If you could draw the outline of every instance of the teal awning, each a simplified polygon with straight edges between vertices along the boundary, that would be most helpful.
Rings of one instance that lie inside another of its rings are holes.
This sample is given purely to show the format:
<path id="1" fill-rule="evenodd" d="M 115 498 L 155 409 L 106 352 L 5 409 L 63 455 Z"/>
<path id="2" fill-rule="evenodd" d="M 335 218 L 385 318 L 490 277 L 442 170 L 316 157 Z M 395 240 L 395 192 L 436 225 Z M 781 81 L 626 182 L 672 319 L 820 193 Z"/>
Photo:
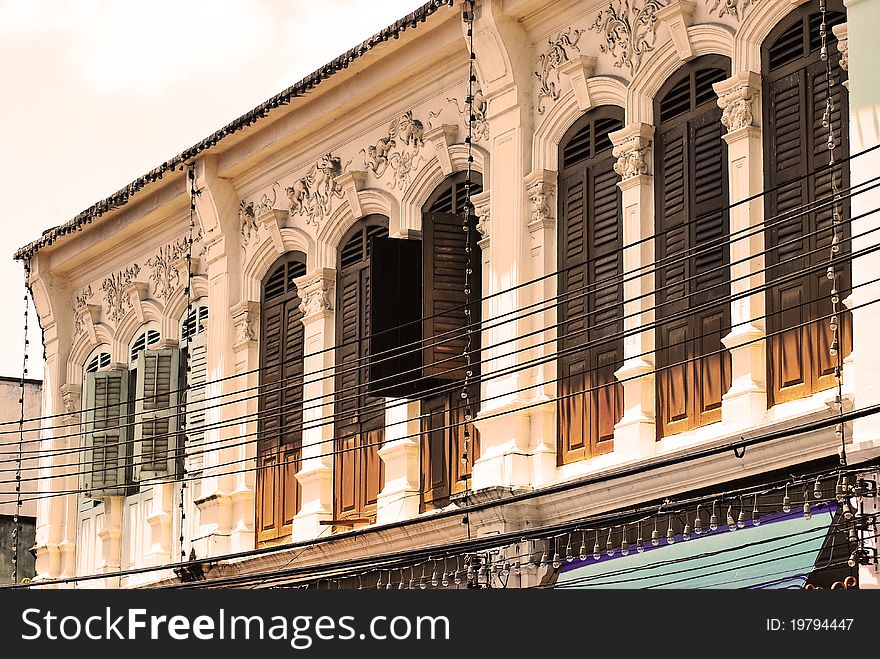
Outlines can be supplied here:
<path id="1" fill-rule="evenodd" d="M 725 523 L 712 533 L 707 529 L 700 535 L 694 535 L 686 542 L 679 534 L 674 544 L 668 545 L 664 536 L 656 548 L 648 542 L 643 554 L 631 547 L 628 555 L 622 556 L 618 547 L 611 558 L 603 551 L 598 561 L 591 556 L 582 561 L 576 557 L 571 563 L 564 563 L 556 583 L 559 588 L 608 588 L 631 589 L 658 588 L 802 588 L 814 568 L 833 520 L 835 506 L 827 504 L 812 506 L 812 518 L 806 520 L 801 509 L 762 517 L 758 526 L 748 522 L 745 527 L 730 531 Z"/>

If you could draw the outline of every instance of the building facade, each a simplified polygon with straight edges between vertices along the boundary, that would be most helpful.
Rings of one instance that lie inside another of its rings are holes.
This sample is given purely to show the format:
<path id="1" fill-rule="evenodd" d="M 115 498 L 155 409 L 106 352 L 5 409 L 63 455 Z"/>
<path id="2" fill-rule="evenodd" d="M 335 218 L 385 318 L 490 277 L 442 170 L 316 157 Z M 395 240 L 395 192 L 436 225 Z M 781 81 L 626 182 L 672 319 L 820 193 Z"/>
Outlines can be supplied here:
<path id="1" fill-rule="evenodd" d="M 46 355 L 41 476 L 36 547 L 38 578 L 48 581 L 96 575 L 78 586 L 130 587 L 175 581 L 174 563 L 216 557 L 210 575 L 261 575 L 291 564 L 315 566 L 537 528 L 823 464 L 836 465 L 841 438 L 833 423 L 756 445 L 741 455 L 719 450 L 682 463 L 675 459 L 762 433 L 781 432 L 880 402 L 872 377 L 880 363 L 870 332 L 876 318 L 875 192 L 865 185 L 877 174 L 875 108 L 880 92 L 870 72 L 876 58 L 867 27 L 880 10 L 874 0 L 842 3 L 699 0 L 480 0 L 473 15 L 474 91 L 468 122 L 469 48 L 463 3 L 432 2 L 20 251 L 44 333 Z M 850 465 L 877 458 L 877 422 L 869 415 L 847 421 L 843 430 Z M 521 586 L 547 578 L 536 571 L 517 575 Z M 637 478 L 618 475 L 640 464 L 647 472 Z M 467 371 L 469 409 L 460 394 Z"/>

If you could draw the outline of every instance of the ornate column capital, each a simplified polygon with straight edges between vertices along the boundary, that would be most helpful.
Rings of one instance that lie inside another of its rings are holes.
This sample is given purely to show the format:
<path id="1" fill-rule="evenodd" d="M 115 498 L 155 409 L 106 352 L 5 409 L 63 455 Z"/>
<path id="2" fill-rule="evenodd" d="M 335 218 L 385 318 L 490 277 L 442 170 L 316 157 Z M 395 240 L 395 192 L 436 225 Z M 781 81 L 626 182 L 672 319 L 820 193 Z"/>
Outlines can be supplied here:
<path id="1" fill-rule="evenodd" d="M 488 240 L 490 232 L 490 191 L 486 190 L 471 197 L 471 201 L 474 206 L 474 212 L 478 219 L 476 228 L 483 240 Z"/>
<path id="2" fill-rule="evenodd" d="M 243 301 L 233 306 L 230 310 L 235 328 L 233 347 L 236 350 L 255 344 L 257 340 L 257 326 L 260 314 L 260 306 L 259 302 L 251 301 Z"/>
<path id="3" fill-rule="evenodd" d="M 82 392 L 82 386 L 74 384 L 63 384 L 60 389 L 64 406 L 65 414 L 69 416 L 78 416 L 81 408 Z"/>
<path id="4" fill-rule="evenodd" d="M 555 223 L 555 210 L 556 204 L 555 200 L 557 183 L 557 172 L 543 169 L 532 171 L 525 179 L 526 186 L 530 205 L 528 225 L 531 230 L 544 227 L 552 227 Z"/>
<path id="5" fill-rule="evenodd" d="M 721 122 L 727 128 L 729 133 L 748 127 L 754 126 L 756 110 L 753 102 L 760 97 L 761 83 L 761 76 L 757 73 L 750 71 L 736 73 L 726 80 L 713 84 L 713 88 L 718 96 L 718 104 L 723 112 Z"/>
<path id="6" fill-rule="evenodd" d="M 303 321 L 307 322 L 313 318 L 322 316 L 328 312 L 332 311 L 335 294 L 336 270 L 331 268 L 320 268 L 294 280 L 301 299 L 300 309 L 303 314 Z"/>
<path id="7" fill-rule="evenodd" d="M 842 23 L 831 27 L 832 31 L 837 40 L 837 49 L 840 55 L 839 65 L 844 71 L 848 71 L 848 30 L 847 23 Z M 848 80 L 841 83 L 849 90 L 849 82 Z"/>
<path id="8" fill-rule="evenodd" d="M 614 165 L 614 171 L 625 181 L 639 176 L 652 174 L 651 169 L 651 149 L 653 145 L 654 126 L 639 121 L 628 125 L 618 131 L 612 132 L 609 136 L 614 146 L 612 152 L 617 161 Z"/>

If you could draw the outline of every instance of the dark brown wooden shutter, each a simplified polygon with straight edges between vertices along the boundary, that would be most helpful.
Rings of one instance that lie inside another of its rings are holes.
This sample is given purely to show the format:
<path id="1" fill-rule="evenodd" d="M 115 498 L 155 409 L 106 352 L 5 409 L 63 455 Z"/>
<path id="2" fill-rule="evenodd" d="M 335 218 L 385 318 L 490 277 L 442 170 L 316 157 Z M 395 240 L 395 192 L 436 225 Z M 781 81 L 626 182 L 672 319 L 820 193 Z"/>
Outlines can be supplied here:
<path id="1" fill-rule="evenodd" d="M 372 284 L 371 309 L 372 329 L 370 336 L 370 354 L 368 388 L 369 393 L 379 396 L 394 397 L 411 397 L 424 388 L 421 380 L 422 248 L 422 241 L 375 236 L 371 239 L 370 280 Z"/>
<path id="2" fill-rule="evenodd" d="M 558 436 L 557 462 L 563 464 L 604 453 L 613 448 L 614 427 L 622 415 L 622 388 L 613 374 L 623 362 L 622 319 L 622 223 L 620 197 L 608 133 L 623 127 L 623 112 L 616 108 L 599 108 L 584 116 L 562 141 L 560 156 L 563 166 L 560 189 L 559 260 L 560 327 L 559 350 L 560 403 L 557 416 Z"/>
<path id="3" fill-rule="evenodd" d="M 819 6 L 813 2 L 793 12 L 768 38 L 763 50 L 765 74 L 765 184 L 768 190 L 765 204 L 768 281 L 777 282 L 767 290 L 769 404 L 778 403 L 806 396 L 834 385 L 833 373 L 838 360 L 829 353 L 831 334 L 827 318 L 811 322 L 831 314 L 831 282 L 824 276 L 832 239 L 830 207 L 810 214 L 798 211 L 803 205 L 831 194 L 831 170 L 815 171 L 828 163 L 827 128 L 822 124 L 826 95 L 825 64 L 819 56 Z M 846 74 L 839 67 L 839 59 L 831 47 L 833 112 L 830 123 L 835 135 L 835 159 L 839 162 L 848 156 L 848 96 L 841 84 Z M 850 313 L 845 311 L 840 316 L 844 356 L 850 352 L 852 343 Z M 851 284 L 849 263 L 839 265 L 841 300 L 847 295 Z M 847 165 L 836 171 L 838 190 L 849 186 Z M 841 254 L 849 253 L 849 225 L 841 227 Z M 845 20 L 843 12 L 828 11 L 829 26 Z M 842 202 L 844 223 L 849 216 L 849 204 Z"/>
<path id="4" fill-rule="evenodd" d="M 720 112 L 711 85 L 727 77 L 727 61 L 713 56 L 696 59 L 674 76 L 658 96 L 657 112 L 661 119 L 655 138 L 655 161 L 657 293 L 657 427 L 658 438 L 720 420 L 722 396 L 730 386 L 730 358 L 720 339 L 729 332 L 728 201 L 727 157 Z"/>
<path id="5" fill-rule="evenodd" d="M 372 287 L 370 279 L 371 247 L 375 238 L 387 238 L 387 218 L 369 215 L 354 226 L 340 244 L 337 280 L 336 348 L 334 474 L 334 516 L 339 519 L 352 518 L 371 520 L 375 518 L 377 497 L 383 483 L 384 476 L 378 452 L 384 439 L 384 398 L 369 394 L 369 365 L 371 322 Z"/>
<path id="6" fill-rule="evenodd" d="M 289 538 L 292 521 L 300 506 L 301 489 L 295 475 L 300 466 L 303 416 L 304 331 L 300 306 L 301 302 L 294 280 L 306 273 L 305 254 L 292 252 L 281 257 L 270 269 L 264 281 L 261 308 L 260 353 L 260 387 L 257 452 L 257 539 L 260 544 Z"/>
<path id="7" fill-rule="evenodd" d="M 467 259 L 462 223 L 466 200 L 464 172 L 448 177 L 430 197 L 422 212 L 423 296 L 423 334 L 426 347 L 423 354 L 423 370 L 428 388 L 464 381 L 466 360 L 463 356 L 467 342 L 467 325 L 480 323 L 482 261 L 476 228 L 477 217 L 469 216 L 468 244 L 471 250 L 470 318 L 464 313 L 466 301 L 464 288 Z M 445 506 L 451 496 L 464 490 L 473 462 L 479 454 L 479 437 L 475 428 L 468 423 L 471 440 L 467 448 L 467 462 L 461 462 L 466 446 L 464 421 L 465 411 L 459 388 L 454 391 L 431 395 L 422 400 L 422 510 Z M 480 373 L 480 330 L 471 329 L 471 377 L 476 383 Z M 471 385 L 472 410 L 475 415 L 479 407 L 480 385 Z M 479 174 L 472 174 L 471 196 L 483 191 Z"/>

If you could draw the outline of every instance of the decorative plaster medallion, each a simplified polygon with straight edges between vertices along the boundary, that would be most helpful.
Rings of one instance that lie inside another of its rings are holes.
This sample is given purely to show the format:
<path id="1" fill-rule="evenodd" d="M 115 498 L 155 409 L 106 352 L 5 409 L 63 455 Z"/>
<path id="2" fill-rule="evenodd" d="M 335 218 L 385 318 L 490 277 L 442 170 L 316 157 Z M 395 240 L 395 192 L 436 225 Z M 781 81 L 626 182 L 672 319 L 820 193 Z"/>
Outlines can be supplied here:
<path id="1" fill-rule="evenodd" d="M 363 158 L 363 169 L 371 171 L 377 179 L 382 177 L 389 168 L 394 174 L 389 186 L 393 189 L 399 186 L 402 191 L 410 182 L 411 174 L 416 171 L 422 158 L 419 154 L 421 148 L 424 144 L 424 124 L 419 120 L 414 118 L 411 109 L 392 121 L 386 134 L 374 144 L 360 151 Z"/>
<path id="2" fill-rule="evenodd" d="M 295 181 L 292 186 L 285 189 L 289 202 L 289 213 L 292 219 L 295 214 L 305 216 L 307 224 L 313 224 L 318 225 L 319 221 L 331 212 L 333 198 L 342 198 L 344 194 L 343 190 L 337 180 L 342 171 L 341 159 L 329 153 L 321 157 L 318 162 L 314 164 L 307 175 Z"/>
<path id="3" fill-rule="evenodd" d="M 710 14 L 714 12 L 717 16 L 722 17 L 728 13 L 738 20 L 744 17 L 746 7 L 757 1 L 755 0 L 709 0 L 712 6 L 708 9 Z"/>
<path id="4" fill-rule="evenodd" d="M 166 304 L 180 283 L 180 272 L 172 265 L 177 261 L 187 255 L 187 237 L 183 237 L 170 244 L 161 247 L 156 255 L 147 261 L 146 265 L 151 268 L 149 279 L 154 283 L 154 298 L 163 300 Z"/>
<path id="5" fill-rule="evenodd" d="M 105 293 L 105 301 L 108 311 L 108 316 L 111 321 L 118 322 L 125 314 L 128 309 L 132 308 L 132 303 L 129 296 L 124 289 L 131 284 L 134 279 L 140 272 L 140 268 L 137 264 L 133 264 L 132 266 L 124 270 L 118 272 L 105 279 L 102 284 L 102 289 Z"/>
<path id="6" fill-rule="evenodd" d="M 241 201 L 239 213 L 241 226 L 241 238 L 243 246 L 247 246 L 253 237 L 255 243 L 259 243 L 259 226 L 256 220 L 256 215 L 253 201 L 249 202 Z"/>
<path id="7" fill-rule="evenodd" d="M 472 129 L 472 137 L 474 143 L 489 138 L 489 126 L 487 118 L 488 106 L 488 102 L 484 97 L 481 89 L 477 86 L 474 91 L 473 102 L 473 109 L 474 119 Z M 461 102 L 455 97 L 447 97 L 446 101 L 454 106 L 463 119 L 465 126 L 467 125 L 467 105 L 466 98 Z M 436 113 L 429 113 L 429 119 L 441 115 L 441 110 Z"/>
<path id="8" fill-rule="evenodd" d="M 620 68 L 626 65 L 631 75 L 635 74 L 645 53 L 654 49 L 657 25 L 657 11 L 666 4 L 666 0 L 645 0 L 644 6 L 639 7 L 636 0 L 614 0 L 611 4 L 599 13 L 595 21 L 588 29 L 603 35 L 605 43 L 600 44 L 601 52 L 610 54 L 616 58 L 614 66 Z"/>
<path id="9" fill-rule="evenodd" d="M 74 312 L 74 336 L 78 336 L 84 329 L 84 324 L 82 314 L 79 313 L 79 310 L 83 309 L 93 297 L 93 292 L 90 284 L 80 292 L 82 293 L 75 295 Z"/>
<path id="10" fill-rule="evenodd" d="M 559 98 L 560 92 L 559 87 L 560 83 L 558 69 L 560 65 L 570 60 L 569 49 L 580 52 L 580 48 L 577 44 L 585 30 L 573 29 L 569 27 L 558 35 L 555 40 L 549 37 L 547 50 L 536 58 L 539 68 L 535 73 L 540 82 L 540 86 L 538 90 L 537 109 L 538 113 L 544 113 L 544 99 L 548 97 L 555 101 Z"/>

